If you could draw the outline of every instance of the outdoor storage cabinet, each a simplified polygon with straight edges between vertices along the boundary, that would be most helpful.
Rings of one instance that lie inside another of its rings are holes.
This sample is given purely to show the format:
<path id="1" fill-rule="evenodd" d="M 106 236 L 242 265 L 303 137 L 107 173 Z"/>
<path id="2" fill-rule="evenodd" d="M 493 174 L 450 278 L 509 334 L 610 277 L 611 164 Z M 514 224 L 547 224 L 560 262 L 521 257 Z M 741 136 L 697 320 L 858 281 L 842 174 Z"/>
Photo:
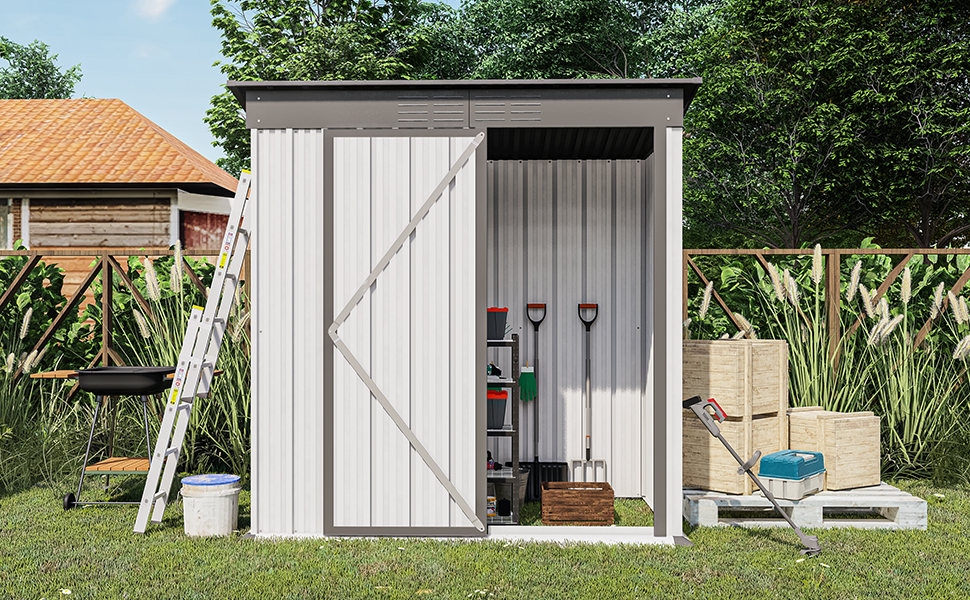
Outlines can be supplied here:
<path id="1" fill-rule="evenodd" d="M 699 395 L 703 398 L 714 398 L 728 417 L 719 426 L 725 438 L 746 461 L 758 449 L 765 455 L 787 448 L 788 360 L 787 343 L 783 340 L 684 340 L 683 345 L 683 387 L 685 395 Z M 713 437 L 690 410 L 683 410 L 683 486 L 689 488 L 750 495 L 756 488 L 750 478 L 737 472 L 735 460 L 717 439 Z"/>
<path id="2" fill-rule="evenodd" d="M 823 454 L 826 468 L 825 490 L 837 490 L 876 485 L 880 484 L 880 418 L 869 411 L 843 413 L 822 410 L 819 406 L 790 408 L 788 412 L 789 430 L 789 448 L 797 450 L 819 451 Z"/>
<path id="3" fill-rule="evenodd" d="M 615 320 L 603 319 L 604 368 L 593 397 L 602 399 L 594 421 L 618 467 L 613 488 L 648 499 L 655 511 L 655 536 L 681 536 L 681 176 L 682 118 L 699 80 L 555 81 L 229 82 L 252 128 L 254 211 L 253 266 L 253 531 L 258 535 L 483 535 L 486 521 L 486 307 L 508 305 L 515 334 L 534 280 L 560 296 L 550 308 L 550 322 L 561 322 L 562 336 L 573 336 L 575 304 L 603 289 Z M 546 445 L 560 454 L 573 452 L 574 390 L 564 376 L 548 405 L 559 414 Z M 514 240 L 532 244 L 543 257 L 530 272 L 497 267 L 512 254 L 492 255 L 491 243 L 514 249 Z M 557 374 L 579 372 L 580 364 L 550 361 Z M 548 196 L 537 198 L 530 168 Z M 502 183 L 517 180 L 523 201 Z M 490 297 L 498 289 L 511 300 Z M 571 254 L 554 257 L 560 246 Z"/>

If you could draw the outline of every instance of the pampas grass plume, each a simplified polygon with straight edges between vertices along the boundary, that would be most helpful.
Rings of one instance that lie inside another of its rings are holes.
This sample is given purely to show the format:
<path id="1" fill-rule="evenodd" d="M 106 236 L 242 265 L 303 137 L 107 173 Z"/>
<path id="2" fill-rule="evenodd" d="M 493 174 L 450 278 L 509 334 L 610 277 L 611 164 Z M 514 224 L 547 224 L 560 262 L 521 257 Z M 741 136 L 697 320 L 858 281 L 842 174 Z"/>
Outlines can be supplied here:
<path id="1" fill-rule="evenodd" d="M 889 319 L 890 315 L 890 311 L 888 301 L 884 295 L 880 300 L 878 306 L 878 310 L 881 315 L 883 319 Z"/>
<path id="2" fill-rule="evenodd" d="M 933 301 L 931 307 L 931 319 L 935 319 L 940 313 L 942 309 L 942 300 L 943 296 L 944 284 L 940 283 L 936 289 L 934 293 Z"/>
<path id="3" fill-rule="evenodd" d="M 859 291 L 864 307 L 866 315 L 870 318 L 873 318 L 875 313 L 875 307 L 873 306 L 872 297 L 864 285 L 860 283 L 859 287 Z"/>
<path id="4" fill-rule="evenodd" d="M 734 313 L 736 318 L 738 322 L 741 326 L 742 333 L 752 332 L 753 328 L 750 322 L 744 317 L 739 313 Z"/>
<path id="5" fill-rule="evenodd" d="M 4 366 L 4 371 L 8 374 L 12 372 L 16 359 L 14 353 L 10 353 L 7 357 Z"/>
<path id="6" fill-rule="evenodd" d="M 970 353 L 970 335 L 967 335 L 958 342 L 953 354 L 953 360 L 964 360 Z"/>
<path id="7" fill-rule="evenodd" d="M 947 293 L 947 298 L 951 307 L 954 317 L 958 324 L 963 324 L 963 316 L 962 311 L 960 307 L 959 302 L 955 295 L 951 291 Z"/>
<path id="8" fill-rule="evenodd" d="M 857 261 L 851 273 L 850 281 L 846 293 L 846 298 L 847 302 L 851 302 L 855 294 L 859 287 L 861 276 L 861 261 Z"/>
<path id="9" fill-rule="evenodd" d="M 786 295 L 783 283 L 781 277 L 778 272 L 776 267 L 772 263 L 768 262 L 767 265 L 769 274 L 776 297 L 781 302 L 785 302 Z"/>
<path id="10" fill-rule="evenodd" d="M 145 264 L 145 277 L 147 294 L 153 302 L 159 302 L 161 298 L 161 291 L 158 279 L 154 267 L 153 263 L 150 259 L 146 259 Z"/>
<path id="11" fill-rule="evenodd" d="M 811 275 L 811 279 L 816 286 L 821 282 L 823 275 L 823 261 L 821 245 L 816 243 L 813 253 Z"/>
<path id="12" fill-rule="evenodd" d="M 25 373 L 29 373 L 38 354 L 37 350 L 32 350 L 28 355 L 24 361 L 22 365 L 22 371 Z"/>
<path id="13" fill-rule="evenodd" d="M 23 319 L 22 324 L 19 335 L 19 337 L 22 341 L 26 336 L 28 331 L 31 318 L 33 312 L 32 307 L 28 307 Z"/>
<path id="14" fill-rule="evenodd" d="M 785 285 L 787 292 L 788 298 L 793 305 L 797 305 L 799 299 L 798 294 L 797 285 L 794 279 L 790 274 L 789 270 L 785 269 L 783 276 Z"/>
<path id="15" fill-rule="evenodd" d="M 881 341 L 883 329 L 888 325 L 889 321 L 885 319 L 883 319 L 873 326 L 867 339 L 867 344 L 871 346 L 876 345 Z"/>
<path id="16" fill-rule="evenodd" d="M 904 319 L 904 315 L 900 314 L 895 317 L 886 325 L 881 337 L 882 340 L 885 340 L 892 332 Z"/>
<path id="17" fill-rule="evenodd" d="M 183 288 L 182 273 L 175 262 L 170 267 L 170 285 L 173 291 L 181 296 Z"/>
<path id="18" fill-rule="evenodd" d="M 901 287 L 901 299 L 904 305 L 907 305 L 911 298 L 912 290 L 912 275 L 909 267 L 907 266 L 904 271 Z"/>
<path id="19" fill-rule="evenodd" d="M 713 281 L 709 281 L 705 288 L 700 308 L 698 314 L 699 319 L 703 319 L 705 318 L 709 308 L 713 289 Z M 238 286 L 237 291 L 238 293 Z"/>
<path id="20" fill-rule="evenodd" d="M 140 333 L 143 338 L 148 339 L 150 336 L 150 331 L 147 322 L 145 318 L 139 310 L 133 308 L 133 315 L 137 324 Z"/>

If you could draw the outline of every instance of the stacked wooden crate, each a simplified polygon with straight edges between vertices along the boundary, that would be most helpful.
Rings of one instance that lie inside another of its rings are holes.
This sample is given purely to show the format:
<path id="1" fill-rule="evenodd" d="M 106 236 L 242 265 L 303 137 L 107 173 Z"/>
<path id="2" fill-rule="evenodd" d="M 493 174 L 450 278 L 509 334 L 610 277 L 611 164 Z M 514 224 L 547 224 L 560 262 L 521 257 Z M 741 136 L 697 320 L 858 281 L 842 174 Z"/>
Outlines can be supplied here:
<path id="1" fill-rule="evenodd" d="M 789 448 L 799 450 L 808 450 L 822 452 L 826 469 L 824 490 L 840 490 L 880 484 L 880 418 L 869 411 L 848 413 L 841 413 L 823 410 L 817 406 L 792 408 L 788 410 L 789 430 Z"/>
<path id="2" fill-rule="evenodd" d="M 687 397 L 698 395 L 704 398 L 714 398 L 728 416 L 719 425 L 722 435 L 745 461 L 758 449 L 765 455 L 788 448 L 788 425 L 786 413 L 788 402 L 788 364 L 787 343 L 783 340 L 684 340 L 683 345 L 683 394 Z M 755 485 L 747 475 L 738 473 L 738 464 L 719 440 L 711 435 L 691 410 L 683 410 L 683 485 L 685 489 L 698 489 L 750 495 Z"/>

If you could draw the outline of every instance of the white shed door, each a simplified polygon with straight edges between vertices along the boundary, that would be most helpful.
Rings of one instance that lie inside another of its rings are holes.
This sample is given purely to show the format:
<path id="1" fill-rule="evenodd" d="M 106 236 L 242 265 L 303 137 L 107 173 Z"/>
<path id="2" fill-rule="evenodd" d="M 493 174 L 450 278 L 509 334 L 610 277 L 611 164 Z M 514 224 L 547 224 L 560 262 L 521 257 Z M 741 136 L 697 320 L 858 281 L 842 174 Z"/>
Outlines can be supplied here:
<path id="1" fill-rule="evenodd" d="M 481 469 L 477 420 L 476 374 L 482 365 L 476 364 L 476 318 L 480 308 L 476 294 L 476 150 L 483 137 L 333 137 L 333 323 L 328 334 L 333 343 L 333 406 L 332 533 L 412 535 L 432 534 L 473 535 L 482 532 L 484 490 L 477 489 Z"/>

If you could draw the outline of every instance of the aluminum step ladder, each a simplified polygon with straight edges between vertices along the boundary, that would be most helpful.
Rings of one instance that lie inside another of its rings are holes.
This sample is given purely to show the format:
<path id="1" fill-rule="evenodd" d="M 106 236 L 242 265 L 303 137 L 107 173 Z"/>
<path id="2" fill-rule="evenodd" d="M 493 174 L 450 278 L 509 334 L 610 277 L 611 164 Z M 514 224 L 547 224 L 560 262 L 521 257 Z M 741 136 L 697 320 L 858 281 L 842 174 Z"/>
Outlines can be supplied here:
<path id="1" fill-rule="evenodd" d="M 198 398 L 207 398 L 209 392 L 223 337 L 238 285 L 238 279 L 249 243 L 250 233 L 247 222 L 247 205 L 252 175 L 247 171 L 243 171 L 238 184 L 205 307 L 193 307 L 180 351 L 175 374 L 153 454 L 134 529 L 135 533 L 145 533 L 150 514 L 152 523 L 160 523 L 165 510 L 194 402 Z"/>

